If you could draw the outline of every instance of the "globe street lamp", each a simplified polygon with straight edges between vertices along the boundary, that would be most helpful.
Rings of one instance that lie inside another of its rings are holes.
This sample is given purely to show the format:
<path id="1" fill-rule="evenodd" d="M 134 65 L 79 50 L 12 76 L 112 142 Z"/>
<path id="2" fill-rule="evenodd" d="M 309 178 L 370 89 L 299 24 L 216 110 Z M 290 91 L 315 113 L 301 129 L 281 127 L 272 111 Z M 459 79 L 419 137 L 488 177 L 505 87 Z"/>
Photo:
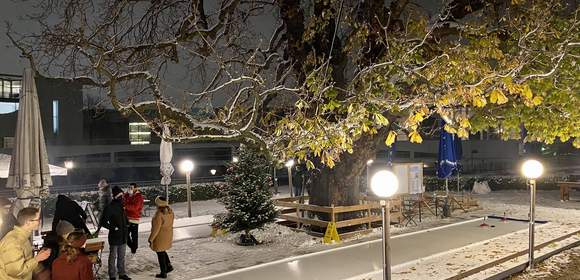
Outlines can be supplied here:
<path id="1" fill-rule="evenodd" d="M 294 160 L 292 158 L 285 163 L 286 168 L 287 166 L 288 180 L 289 184 L 290 194 L 291 197 L 295 196 L 295 193 L 293 196 L 293 191 L 292 174 L 292 168 L 294 164 Z"/>
<path id="2" fill-rule="evenodd" d="M 534 264 L 534 241 L 535 213 L 536 191 L 536 179 L 540 177 L 544 170 L 542 163 L 536 160 L 530 159 L 525 161 L 522 165 L 521 170 L 522 174 L 527 178 L 527 184 L 530 188 L 530 202 L 529 225 L 529 258 L 528 265 L 531 270 Z"/>
<path id="3" fill-rule="evenodd" d="M 64 163 L 64 165 L 67 170 L 67 180 L 69 187 L 71 184 L 71 178 L 70 173 L 71 171 L 74 167 L 74 162 L 70 160 L 66 160 Z"/>
<path id="4" fill-rule="evenodd" d="M 216 169 L 211 169 L 210 171 L 211 175 L 215 175 L 217 171 Z"/>
<path id="5" fill-rule="evenodd" d="M 74 168 L 74 162 L 70 160 L 68 160 L 64 162 L 65 168 L 70 170 L 70 169 Z"/>
<path id="6" fill-rule="evenodd" d="M 398 178 L 396 176 L 393 172 L 386 170 L 380 170 L 374 174 L 371 180 L 371 189 L 377 196 L 381 198 L 380 204 L 381 204 L 382 221 L 383 231 L 382 241 L 383 269 L 383 280 L 391 280 L 390 252 L 390 246 L 389 242 L 390 236 L 390 202 L 389 198 L 394 194 L 395 194 L 399 186 Z"/>
<path id="7" fill-rule="evenodd" d="M 194 164 L 191 160 L 187 159 L 186 160 L 182 160 L 179 166 L 181 171 L 182 172 L 186 174 L 186 182 L 187 192 L 188 212 L 188 217 L 192 217 L 191 212 L 191 190 L 190 177 L 191 173 L 194 168 Z"/>

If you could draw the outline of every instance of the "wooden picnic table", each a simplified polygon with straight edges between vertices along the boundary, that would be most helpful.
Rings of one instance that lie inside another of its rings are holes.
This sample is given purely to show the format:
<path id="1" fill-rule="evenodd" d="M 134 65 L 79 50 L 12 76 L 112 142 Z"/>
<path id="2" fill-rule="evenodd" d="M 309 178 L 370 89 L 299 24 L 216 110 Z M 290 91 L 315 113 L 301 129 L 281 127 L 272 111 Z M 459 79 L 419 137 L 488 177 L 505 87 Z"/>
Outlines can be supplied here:
<path id="1" fill-rule="evenodd" d="M 570 189 L 575 188 L 580 189 L 580 182 L 557 182 L 557 184 L 560 188 L 560 195 L 561 201 L 569 201 L 570 199 Z"/>

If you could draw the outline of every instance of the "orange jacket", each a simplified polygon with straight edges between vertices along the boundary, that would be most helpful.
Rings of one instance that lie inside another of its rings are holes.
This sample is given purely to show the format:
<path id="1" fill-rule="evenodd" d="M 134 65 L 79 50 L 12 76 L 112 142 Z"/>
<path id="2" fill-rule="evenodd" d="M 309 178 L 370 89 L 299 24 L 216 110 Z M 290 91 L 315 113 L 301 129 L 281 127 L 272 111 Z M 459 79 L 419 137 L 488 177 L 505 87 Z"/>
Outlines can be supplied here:
<path id="1" fill-rule="evenodd" d="M 67 257 L 65 253 L 61 253 L 57 259 L 53 262 L 52 267 L 52 271 L 51 275 L 53 280 L 93 280 L 93 275 L 92 264 L 88 257 L 81 253 L 78 255 L 74 261 L 70 262 L 67 261 Z"/>

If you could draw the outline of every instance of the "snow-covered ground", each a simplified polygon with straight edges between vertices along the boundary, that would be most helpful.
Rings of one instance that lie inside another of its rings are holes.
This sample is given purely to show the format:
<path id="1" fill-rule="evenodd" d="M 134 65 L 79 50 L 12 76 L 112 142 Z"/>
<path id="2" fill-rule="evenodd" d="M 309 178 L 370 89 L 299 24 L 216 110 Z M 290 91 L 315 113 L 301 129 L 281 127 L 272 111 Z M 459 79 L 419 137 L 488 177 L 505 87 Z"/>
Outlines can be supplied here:
<path id="1" fill-rule="evenodd" d="M 176 242 L 168 252 L 175 270 L 168 279 L 192 279 L 290 257 L 370 240 L 380 238 L 381 231 L 377 229 L 368 235 L 355 237 L 345 240 L 341 244 L 327 245 L 321 243 L 321 239 L 278 225 L 270 225 L 263 231 L 255 232 L 255 236 L 265 244 L 253 247 L 244 247 L 236 245 L 237 235 L 226 235 L 225 237 L 192 239 Z M 489 241 L 404 265 L 393 269 L 394 279 L 436 279 L 451 275 L 527 247 L 527 231 L 522 231 Z M 466 213 L 456 211 L 453 218 L 443 219 L 427 217 L 418 226 L 394 227 L 391 233 L 398 234 L 437 226 L 476 216 L 507 214 L 508 217 L 526 219 L 529 207 L 529 194 L 525 191 L 510 190 L 475 196 L 482 207 L 478 210 Z M 574 230 L 580 229 L 580 201 L 559 202 L 559 191 L 538 191 L 537 219 L 551 222 L 538 227 L 537 242 L 541 242 Z M 156 254 L 146 247 L 147 242 L 144 238 L 136 255 L 127 259 L 128 273 L 134 279 L 150 279 L 158 271 Z M 193 203 L 192 212 L 197 216 L 211 215 L 223 211 L 223 207 L 213 200 Z M 185 203 L 179 203 L 172 206 L 175 210 L 177 219 L 186 217 L 187 209 Z M 106 264 L 102 268 L 101 275 L 106 278 Z M 102 257 L 105 263 L 107 257 L 105 252 Z M 142 223 L 148 223 L 148 218 L 144 218 Z M 572 193 L 576 196 L 580 197 L 579 193 Z M 182 220 L 185 226 L 187 220 Z"/>

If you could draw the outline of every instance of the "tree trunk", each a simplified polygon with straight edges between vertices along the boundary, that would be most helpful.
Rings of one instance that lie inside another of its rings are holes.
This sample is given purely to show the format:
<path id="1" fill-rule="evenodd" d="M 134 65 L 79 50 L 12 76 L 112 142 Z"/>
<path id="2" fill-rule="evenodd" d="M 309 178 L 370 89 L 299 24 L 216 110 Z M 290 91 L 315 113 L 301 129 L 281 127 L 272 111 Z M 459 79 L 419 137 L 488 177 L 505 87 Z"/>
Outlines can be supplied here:
<path id="1" fill-rule="evenodd" d="M 365 176 L 368 159 L 374 159 L 378 144 L 384 141 L 389 128 L 383 128 L 375 135 L 371 136 L 366 134 L 356 141 L 353 148 L 354 152 L 351 154 L 345 153 L 341 156 L 340 160 L 332 169 L 322 165 L 317 166 L 319 171 L 311 176 L 312 183 L 310 190 L 310 204 L 324 206 L 340 206 L 355 205 L 359 203 L 361 182 L 361 176 Z"/>

